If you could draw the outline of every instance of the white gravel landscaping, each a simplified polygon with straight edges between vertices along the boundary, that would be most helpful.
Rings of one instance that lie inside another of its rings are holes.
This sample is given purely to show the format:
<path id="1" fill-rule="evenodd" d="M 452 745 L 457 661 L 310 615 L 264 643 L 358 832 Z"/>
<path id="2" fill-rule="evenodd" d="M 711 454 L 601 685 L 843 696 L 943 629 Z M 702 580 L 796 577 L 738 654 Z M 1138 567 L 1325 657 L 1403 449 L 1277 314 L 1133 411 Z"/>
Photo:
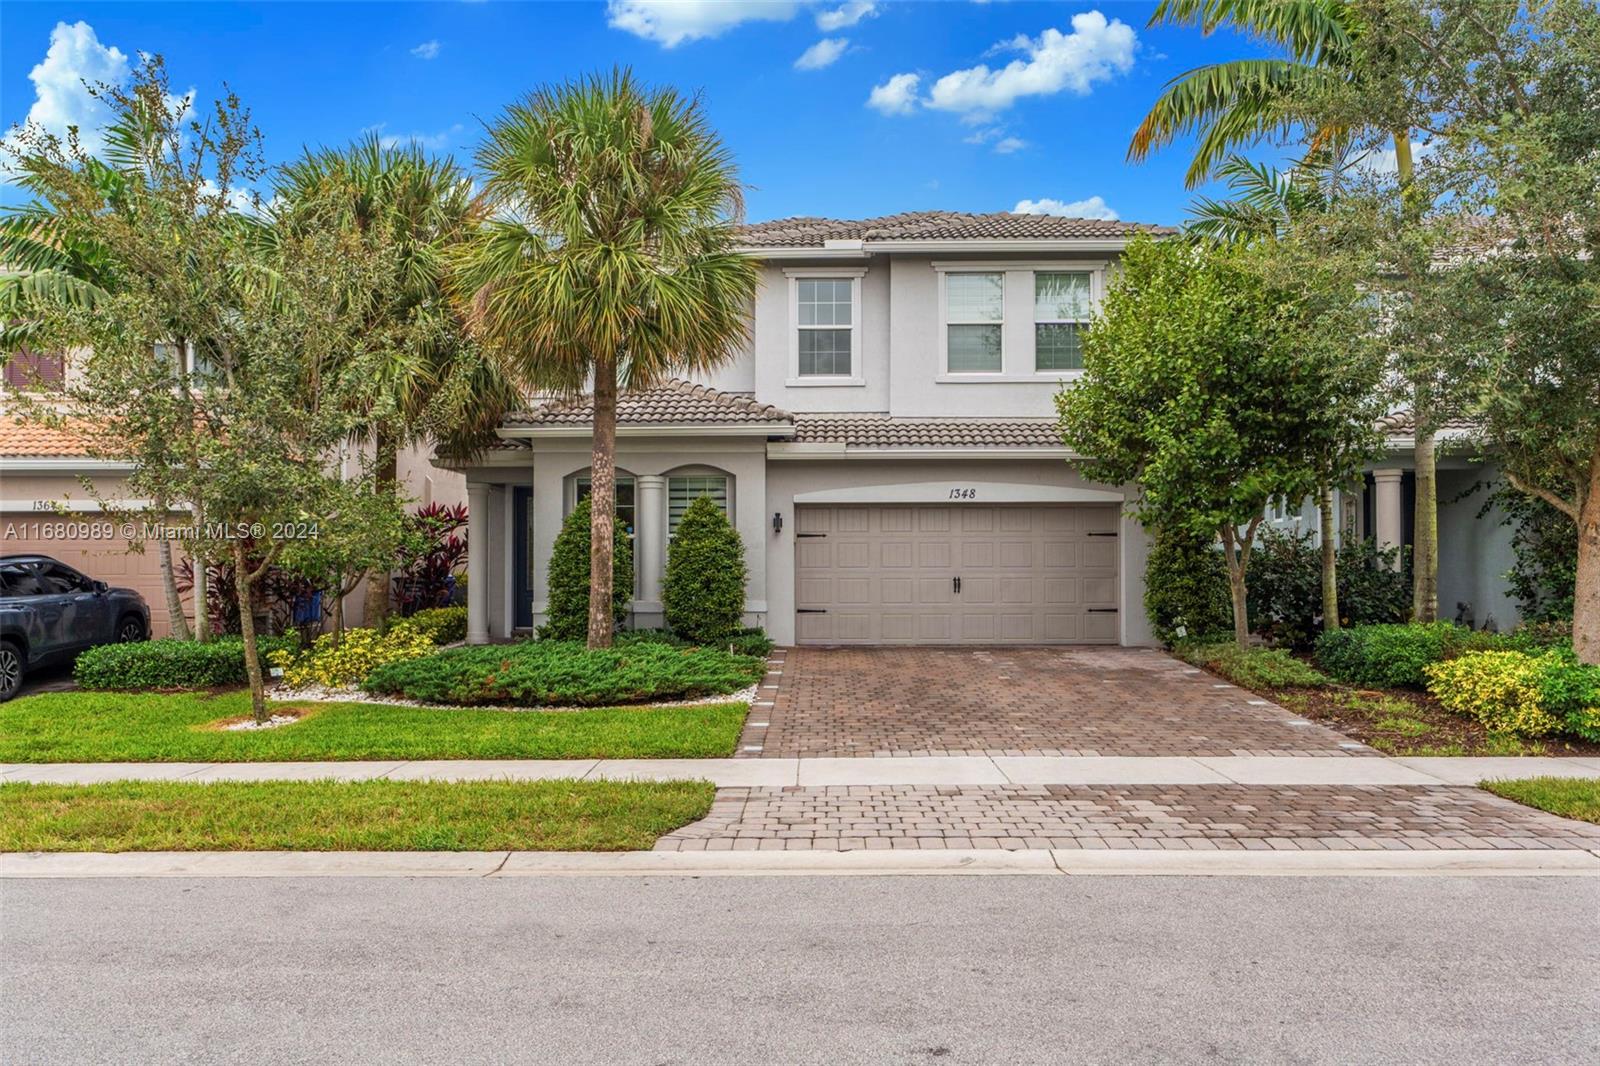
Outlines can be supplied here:
<path id="1" fill-rule="evenodd" d="M 251 719 L 231 723 L 222 727 L 226 731 L 254 731 L 270 729 L 295 723 L 301 719 L 299 715 L 271 715 L 266 722 L 259 723 Z"/>
<path id="2" fill-rule="evenodd" d="M 571 712 L 603 709 L 599 707 L 571 706 L 517 706 L 490 704 L 464 706 L 433 704 L 396 697 L 369 693 L 355 687 L 312 686 L 293 688 L 280 684 L 268 691 L 270 698 L 280 701 L 337 702 L 359 702 L 448 711 L 467 710 L 492 710 L 512 712 Z M 727 703 L 742 703 L 749 705 L 754 699 L 759 685 L 754 684 L 732 693 L 675 701 L 649 701 L 635 706 L 668 708 Z M 288 722 L 297 720 L 286 716 Z"/>

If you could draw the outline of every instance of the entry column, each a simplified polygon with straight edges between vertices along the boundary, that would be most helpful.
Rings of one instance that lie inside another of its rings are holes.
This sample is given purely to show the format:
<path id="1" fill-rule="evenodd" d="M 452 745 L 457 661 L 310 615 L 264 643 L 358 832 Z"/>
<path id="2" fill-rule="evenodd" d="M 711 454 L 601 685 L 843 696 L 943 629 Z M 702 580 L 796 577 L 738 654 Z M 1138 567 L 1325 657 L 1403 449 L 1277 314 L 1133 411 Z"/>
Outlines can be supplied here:
<path id="1" fill-rule="evenodd" d="M 490 484 L 470 480 L 467 484 L 468 508 L 468 611 L 466 640 L 468 644 L 485 644 L 489 643 L 488 614 L 489 578 L 488 555 L 490 550 L 489 521 Z"/>
<path id="2" fill-rule="evenodd" d="M 640 577 L 640 609 L 651 612 L 660 610 L 663 584 L 666 534 L 666 477 L 659 475 L 641 475 L 636 477 L 636 536 L 634 548 L 635 565 Z"/>
<path id="3" fill-rule="evenodd" d="M 1403 537 L 1403 498 L 1402 491 L 1403 469 L 1378 469 L 1373 471 L 1374 483 L 1374 528 L 1378 547 L 1382 549 L 1397 548 L 1401 545 Z M 1400 558 L 1397 552 L 1391 568 L 1400 569 Z"/>

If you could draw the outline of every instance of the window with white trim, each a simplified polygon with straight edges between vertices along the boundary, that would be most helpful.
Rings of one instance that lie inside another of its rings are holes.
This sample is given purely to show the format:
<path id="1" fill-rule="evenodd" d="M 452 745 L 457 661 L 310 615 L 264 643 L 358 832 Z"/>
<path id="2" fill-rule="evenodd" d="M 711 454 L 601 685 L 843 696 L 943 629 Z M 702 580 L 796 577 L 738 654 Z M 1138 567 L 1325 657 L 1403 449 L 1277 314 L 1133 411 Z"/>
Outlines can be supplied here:
<path id="1" fill-rule="evenodd" d="M 798 340 L 797 374 L 802 377 L 850 377 L 853 371 L 855 278 L 801 277 L 795 279 Z"/>
<path id="2" fill-rule="evenodd" d="M 1079 370 L 1083 367 L 1081 333 L 1090 316 L 1092 275 L 1088 272 L 1041 272 L 1034 273 L 1035 299 L 1035 370 L 1041 372 Z"/>
<path id="3" fill-rule="evenodd" d="M 635 500 L 635 479 L 628 475 L 617 475 L 615 481 L 615 509 L 618 521 L 630 537 L 634 534 L 636 513 Z M 590 476 L 585 475 L 575 478 L 574 506 L 590 496 L 592 492 L 592 480 Z"/>
<path id="4" fill-rule="evenodd" d="M 730 517 L 728 493 L 728 478 L 723 475 L 675 475 L 668 478 L 667 492 L 668 500 L 668 536 L 674 536 L 686 510 L 697 498 L 710 497 L 725 515 Z"/>
<path id="5" fill-rule="evenodd" d="M 948 373 L 997 373 L 1003 370 L 1003 347 L 1005 276 L 1003 272 L 963 273 L 945 273 L 946 360 Z"/>

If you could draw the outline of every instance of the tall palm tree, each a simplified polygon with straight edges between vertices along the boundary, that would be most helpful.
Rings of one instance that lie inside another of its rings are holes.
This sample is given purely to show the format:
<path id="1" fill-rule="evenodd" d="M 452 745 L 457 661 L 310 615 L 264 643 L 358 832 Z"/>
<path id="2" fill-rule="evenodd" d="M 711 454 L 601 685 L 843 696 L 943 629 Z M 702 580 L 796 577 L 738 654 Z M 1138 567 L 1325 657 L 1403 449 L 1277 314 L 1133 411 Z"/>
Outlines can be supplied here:
<path id="1" fill-rule="evenodd" d="M 385 326 L 406 323 L 401 344 L 373 346 L 358 365 L 340 369 L 360 376 L 372 387 L 361 390 L 372 406 L 365 413 L 375 451 L 377 492 L 395 494 L 399 449 L 430 437 L 446 452 L 468 453 L 486 441 L 517 396 L 506 380 L 470 341 L 444 288 L 447 258 L 480 221 L 467 175 L 451 160 L 431 158 L 415 145 L 386 145 L 372 134 L 344 148 L 310 152 L 280 171 L 275 212 L 285 225 L 334 226 L 358 239 L 369 236 L 394 259 L 394 272 L 399 281 L 385 302 L 369 309 L 373 337 L 381 336 Z M 366 624 L 380 626 L 389 612 L 390 575 L 384 572 L 367 581 Z"/>
<path id="2" fill-rule="evenodd" d="M 1297 219 L 1327 206 L 1329 199 L 1317 174 L 1302 166 L 1287 171 L 1232 155 L 1214 170 L 1217 177 L 1225 179 L 1232 196 L 1226 200 L 1197 196 L 1191 209 L 1191 217 L 1184 232 L 1193 239 L 1226 244 L 1243 244 L 1280 235 Z"/>
<path id="3" fill-rule="evenodd" d="M 1299 131 L 1314 153 L 1348 142 L 1357 131 L 1346 125 L 1316 124 L 1311 105 L 1323 89 L 1342 83 L 1359 83 L 1363 76 L 1355 46 L 1364 27 L 1353 6 L 1344 0 L 1161 0 L 1149 23 L 1197 26 L 1208 35 L 1224 24 L 1282 47 L 1288 55 L 1279 58 L 1234 60 L 1195 68 L 1170 81 L 1134 134 L 1127 155 L 1136 163 L 1184 134 L 1199 134 L 1194 156 L 1185 176 L 1191 188 L 1216 175 L 1234 149 L 1275 137 L 1285 139 Z M 1413 388 L 1415 495 L 1413 617 L 1422 622 L 1437 618 L 1437 508 L 1436 435 L 1440 419 L 1430 388 L 1420 380 Z M 1416 178 L 1409 128 L 1385 131 L 1393 142 L 1399 187 L 1413 218 L 1421 208 L 1406 196 Z"/>
<path id="4" fill-rule="evenodd" d="M 470 321 L 481 340 L 531 388 L 574 397 L 592 389 L 591 555 L 588 645 L 601 648 L 611 644 L 617 392 L 650 387 L 675 374 L 708 370 L 727 361 L 748 336 L 747 309 L 756 289 L 756 265 L 734 251 L 734 225 L 742 210 L 742 191 L 731 156 L 708 124 L 700 102 L 669 88 L 644 87 L 626 69 L 536 91 L 492 122 L 477 159 L 490 219 L 459 259 L 456 285 L 471 309 Z"/>

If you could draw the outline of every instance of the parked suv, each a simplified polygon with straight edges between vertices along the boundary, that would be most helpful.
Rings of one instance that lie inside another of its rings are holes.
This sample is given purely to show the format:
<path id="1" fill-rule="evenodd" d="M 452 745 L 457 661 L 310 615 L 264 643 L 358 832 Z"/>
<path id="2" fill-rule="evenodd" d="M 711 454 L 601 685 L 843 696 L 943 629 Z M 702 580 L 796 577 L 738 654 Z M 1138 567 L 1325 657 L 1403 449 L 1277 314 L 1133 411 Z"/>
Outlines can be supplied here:
<path id="1" fill-rule="evenodd" d="M 88 647 L 107 643 L 145 640 L 149 632 L 149 608 L 141 595 L 130 588 L 113 588 L 45 555 L 6 555 L 0 557 L 0 702 L 10 699 L 20 689 L 24 675 L 33 669 L 71 658 Z"/>

